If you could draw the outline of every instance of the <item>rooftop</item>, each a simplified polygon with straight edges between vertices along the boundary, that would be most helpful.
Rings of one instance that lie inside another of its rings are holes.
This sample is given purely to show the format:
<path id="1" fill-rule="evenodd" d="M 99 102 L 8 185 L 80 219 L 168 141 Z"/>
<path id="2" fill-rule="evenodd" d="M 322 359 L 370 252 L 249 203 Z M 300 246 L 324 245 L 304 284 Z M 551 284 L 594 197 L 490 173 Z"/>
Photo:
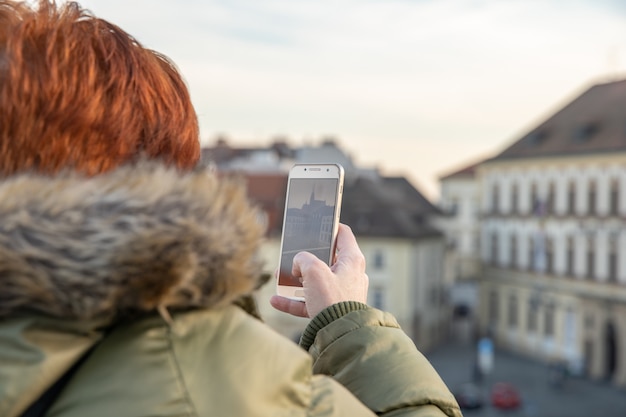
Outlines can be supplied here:
<path id="1" fill-rule="evenodd" d="M 592 153 L 622 152 L 626 150 L 626 80 L 617 81 L 594 85 L 577 97 L 504 150 L 492 160 L 497 160 L 511 158 L 520 158 L 570 155 Z"/>
<path id="2" fill-rule="evenodd" d="M 349 225 L 359 236 L 394 237 L 417 238 L 441 234 L 429 224 L 429 216 L 440 213 L 438 209 L 414 186 L 405 177 L 383 177 L 376 171 L 355 167 L 349 155 L 345 154 L 335 143 L 323 142 L 318 149 L 314 147 L 292 148 L 284 144 L 278 150 L 276 144 L 267 147 L 235 148 L 222 141 L 216 145 L 203 151 L 206 158 L 216 165 L 218 170 L 226 172 L 237 171 L 246 178 L 249 198 L 264 210 L 267 216 L 267 236 L 275 236 L 281 233 L 287 183 L 287 172 L 285 162 L 295 163 L 301 154 L 306 159 L 314 156 L 319 162 L 340 162 L 346 166 L 346 179 L 344 187 L 341 221 Z M 259 157 L 268 153 L 277 156 L 272 160 Z M 330 159 L 321 161 L 321 157 Z"/>

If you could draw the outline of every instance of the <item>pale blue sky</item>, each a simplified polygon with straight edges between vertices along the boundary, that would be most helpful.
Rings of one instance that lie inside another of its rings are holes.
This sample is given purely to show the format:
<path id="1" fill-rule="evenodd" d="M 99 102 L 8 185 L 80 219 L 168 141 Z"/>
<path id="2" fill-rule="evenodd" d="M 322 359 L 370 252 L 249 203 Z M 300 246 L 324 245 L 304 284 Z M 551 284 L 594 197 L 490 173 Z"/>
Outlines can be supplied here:
<path id="1" fill-rule="evenodd" d="M 293 145 L 318 143 L 326 135 L 334 136 L 360 165 L 377 165 L 384 173 L 406 175 L 431 198 L 437 195 L 437 177 L 475 159 L 495 153 L 591 84 L 626 77 L 626 1 L 617 0 L 274 0 L 86 0 L 81 3 L 95 13 L 119 25 L 145 45 L 166 54 L 175 61 L 189 84 L 200 121 L 203 141 L 210 144 L 219 133 L 228 136 L 234 145 L 267 144 L 276 136 L 286 136 Z"/>

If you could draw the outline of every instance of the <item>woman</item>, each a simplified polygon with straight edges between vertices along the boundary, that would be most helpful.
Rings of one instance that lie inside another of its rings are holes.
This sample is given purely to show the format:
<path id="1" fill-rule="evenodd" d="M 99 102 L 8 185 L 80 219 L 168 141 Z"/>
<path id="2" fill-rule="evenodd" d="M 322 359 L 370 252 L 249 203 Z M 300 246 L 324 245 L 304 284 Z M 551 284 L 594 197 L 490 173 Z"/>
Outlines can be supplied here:
<path id="1" fill-rule="evenodd" d="M 338 238 L 338 259 L 331 269 L 309 253 L 300 253 L 294 260 L 294 272 L 308 289 L 305 304 L 274 296 L 271 303 L 281 311 L 312 318 L 299 348 L 261 323 L 248 299 L 260 283 L 258 252 L 263 233 L 241 183 L 234 179 L 220 178 L 199 166 L 198 123 L 185 84 L 169 59 L 145 48 L 115 25 L 94 17 L 74 3 L 60 6 L 42 0 L 33 9 L 24 2 L 0 1 L 0 416 L 42 415 L 61 416 L 372 416 L 377 415 L 460 416 L 459 408 L 443 382 L 390 315 L 366 306 L 367 280 L 363 256 L 349 227 L 341 226 Z"/>

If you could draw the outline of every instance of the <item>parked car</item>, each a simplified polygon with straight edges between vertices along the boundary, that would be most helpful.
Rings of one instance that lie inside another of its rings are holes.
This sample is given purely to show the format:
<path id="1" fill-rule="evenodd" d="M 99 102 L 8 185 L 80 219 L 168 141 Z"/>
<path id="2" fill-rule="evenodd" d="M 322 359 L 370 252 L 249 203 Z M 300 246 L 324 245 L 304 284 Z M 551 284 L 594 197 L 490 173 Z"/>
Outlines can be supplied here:
<path id="1" fill-rule="evenodd" d="M 461 408 L 466 410 L 475 409 L 481 408 L 484 404 L 484 397 L 482 392 L 480 388 L 473 383 L 469 382 L 461 385 L 454 391 L 454 395 L 458 403 Z"/>
<path id="2" fill-rule="evenodd" d="M 504 382 L 499 382 L 493 385 L 491 393 L 491 402 L 494 407 L 500 409 L 515 409 L 520 407 L 522 400 L 518 389 L 512 384 Z"/>

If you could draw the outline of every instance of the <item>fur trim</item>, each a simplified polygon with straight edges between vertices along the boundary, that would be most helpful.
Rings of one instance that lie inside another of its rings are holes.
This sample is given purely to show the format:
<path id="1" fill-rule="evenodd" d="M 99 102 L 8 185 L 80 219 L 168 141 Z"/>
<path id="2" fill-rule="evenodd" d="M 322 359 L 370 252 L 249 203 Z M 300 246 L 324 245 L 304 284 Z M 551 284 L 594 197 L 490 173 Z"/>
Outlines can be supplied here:
<path id="1" fill-rule="evenodd" d="M 261 264 L 257 255 L 263 233 L 256 211 L 247 200 L 243 183 L 234 179 L 220 178 L 204 169 L 185 174 L 157 163 L 142 162 L 134 166 L 124 167 L 103 175 L 87 178 L 73 172 L 51 177 L 29 174 L 17 175 L 0 182 L 0 317 L 6 317 L 26 309 L 57 317 L 83 319 L 173 308 L 218 307 L 253 291 L 261 274 Z"/>

